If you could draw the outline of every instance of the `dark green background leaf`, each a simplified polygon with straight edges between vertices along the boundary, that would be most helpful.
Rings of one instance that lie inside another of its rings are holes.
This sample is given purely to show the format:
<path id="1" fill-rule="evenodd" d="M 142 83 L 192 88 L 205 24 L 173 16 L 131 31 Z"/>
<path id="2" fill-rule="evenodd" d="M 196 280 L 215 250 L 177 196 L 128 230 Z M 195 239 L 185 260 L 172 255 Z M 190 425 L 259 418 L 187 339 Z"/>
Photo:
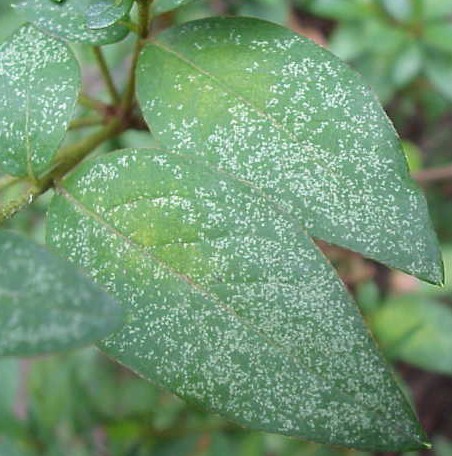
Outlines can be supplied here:
<path id="1" fill-rule="evenodd" d="M 193 155 L 262 190 L 271 201 L 301 221 L 310 235 L 351 249 L 390 266 L 401 269 L 431 282 L 440 283 L 443 279 L 441 260 L 435 233 L 432 228 L 424 196 L 410 177 L 400 142 L 393 127 L 376 99 L 356 73 L 328 52 L 308 40 L 274 24 L 247 18 L 216 18 L 189 23 L 163 33 L 145 49 L 141 56 L 138 71 L 138 95 L 144 115 L 155 136 L 168 148 Z"/>
<path id="2" fill-rule="evenodd" d="M 123 321 L 123 314 L 116 301 L 79 273 L 72 265 L 53 255 L 45 249 L 18 235 L 8 231 L 0 231 L 0 256 L 1 260 L 0 279 L 0 355 L 31 355 L 58 351 L 81 346 L 102 339 L 118 328 Z"/>
<path id="3" fill-rule="evenodd" d="M 0 47 L 0 91 L 2 95 L 0 102 L 0 140 L 1 144 L 0 165 L 9 174 L 21 176 L 29 175 L 36 178 L 49 168 L 53 158 L 64 136 L 69 122 L 72 116 L 80 87 L 80 75 L 78 63 L 66 44 L 42 32 L 30 25 L 24 25 Z"/>
<path id="4" fill-rule="evenodd" d="M 411 363 L 424 369 L 448 374 L 452 374 L 452 308 L 448 305 L 420 295 L 421 296 L 405 296 L 391 299 L 379 310 L 372 315 L 372 326 L 376 336 L 391 357 Z"/>
<path id="5" fill-rule="evenodd" d="M 175 9 L 179 7 L 189 3 L 193 1 L 194 0 L 155 0 L 153 3 L 152 7 L 155 14 L 161 14 Z"/>
<path id="6" fill-rule="evenodd" d="M 326 443 L 374 449 L 404 449 L 420 446 L 423 438 L 415 418 L 370 338 L 359 313 L 332 268 L 295 219 L 276 206 L 259 190 L 192 156 L 156 150 L 137 149 L 114 153 L 83 164 L 58 190 L 49 210 L 48 242 L 118 297 L 132 317 L 122 331 L 102 342 L 102 347 L 108 354 L 145 377 L 165 386 L 186 399 L 251 428 L 292 435 Z"/>

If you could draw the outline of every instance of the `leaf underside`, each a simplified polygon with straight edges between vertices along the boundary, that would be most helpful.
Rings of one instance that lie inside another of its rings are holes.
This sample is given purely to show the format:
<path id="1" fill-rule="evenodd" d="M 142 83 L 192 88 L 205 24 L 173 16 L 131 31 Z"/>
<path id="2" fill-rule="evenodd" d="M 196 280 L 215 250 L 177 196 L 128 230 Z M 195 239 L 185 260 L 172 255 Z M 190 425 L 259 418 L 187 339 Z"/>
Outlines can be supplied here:
<path id="1" fill-rule="evenodd" d="M 51 204 L 47 231 L 49 244 L 88 273 L 121 301 L 129 314 L 128 323 L 120 332 L 102 342 L 101 347 L 111 356 L 143 376 L 166 387 L 182 397 L 248 427 L 344 446 L 384 450 L 420 447 L 423 437 L 415 418 L 370 338 L 358 311 L 333 270 L 295 218 L 273 204 L 263 192 L 188 154 L 139 149 L 116 152 L 84 164 L 63 183 Z"/>
<path id="2" fill-rule="evenodd" d="M 357 74 L 335 57 L 312 42 L 280 26 L 249 18 L 214 18 L 185 24 L 160 34 L 141 54 L 138 71 L 138 96 L 144 116 L 157 139 L 172 150 L 191 154 L 261 189 L 273 202 L 298 219 L 311 236 L 348 248 L 389 266 L 397 268 L 433 283 L 443 283 L 443 269 L 437 240 L 431 224 L 424 196 L 410 177 L 400 142 L 393 127 L 375 97 Z"/>
<path id="3" fill-rule="evenodd" d="M 104 338 L 119 327 L 123 320 L 123 313 L 116 301 L 79 273 L 72 265 L 53 255 L 45 249 L 18 235 L 7 231 L 0 231 L 0 257 L 3 263 L 0 272 L 0 355 L 14 355 L 25 356 L 59 351 L 82 346 Z"/>
<path id="4" fill-rule="evenodd" d="M 11 175 L 37 177 L 49 168 L 53 158 L 65 134 L 69 122 L 73 114 L 80 86 L 80 75 L 78 63 L 66 44 L 42 32 L 30 25 L 23 26 L 0 47 L 0 91 L 2 95 L 0 102 L 0 140 L 2 147 L 0 155 L 0 167 Z"/>
<path id="5" fill-rule="evenodd" d="M 128 34 L 129 30 L 124 25 L 114 24 L 108 27 L 95 30 L 88 27 L 87 12 L 93 0 L 66 0 L 63 4 L 56 3 L 51 0 L 23 0 L 17 4 L 17 8 L 27 20 L 33 23 L 38 27 L 53 34 L 72 42 L 84 43 L 98 46 L 113 43 L 121 40 Z"/>

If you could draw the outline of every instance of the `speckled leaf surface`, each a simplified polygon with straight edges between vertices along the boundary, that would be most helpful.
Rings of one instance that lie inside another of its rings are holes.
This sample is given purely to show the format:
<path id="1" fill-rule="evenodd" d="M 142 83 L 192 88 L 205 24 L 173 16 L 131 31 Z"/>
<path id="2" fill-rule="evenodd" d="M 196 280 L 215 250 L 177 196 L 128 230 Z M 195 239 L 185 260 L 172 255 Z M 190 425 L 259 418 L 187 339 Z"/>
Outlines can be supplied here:
<path id="1" fill-rule="evenodd" d="M 111 26 L 127 16 L 132 8 L 133 0 L 94 0 L 89 7 L 86 14 L 88 26 L 93 29 L 102 29 Z"/>
<path id="2" fill-rule="evenodd" d="M 287 434 L 321 442 L 362 448 L 385 449 L 413 448 L 420 445 L 423 437 L 415 418 L 370 338 L 358 311 L 332 268 L 297 221 L 271 202 L 264 192 L 189 154 L 140 149 L 117 152 L 84 164 L 65 180 L 51 203 L 47 228 L 48 242 L 118 298 L 129 313 L 128 324 L 119 332 L 101 343 L 107 353 L 143 376 L 166 387 L 186 399 L 251 428 Z"/>
<path id="3" fill-rule="evenodd" d="M 155 15 L 156 14 L 162 14 L 171 11 L 180 7 L 193 1 L 194 0 L 155 0 L 152 5 L 152 9 Z"/>
<path id="4" fill-rule="evenodd" d="M 2 95 L 0 101 L 0 166 L 8 173 L 20 176 L 28 175 L 38 177 L 50 167 L 53 158 L 64 136 L 69 122 L 73 114 L 80 86 L 80 75 L 78 63 L 66 44 L 42 32 L 31 25 L 24 25 L 4 43 L 0 46 L 0 91 Z"/>
<path id="5" fill-rule="evenodd" d="M 96 30 L 92 29 L 88 26 L 87 12 L 94 0 L 67 0 L 62 3 L 56 3 L 51 0 L 23 0 L 18 3 L 17 7 L 27 20 L 33 23 L 37 26 L 53 34 L 72 42 L 84 43 L 94 45 L 102 45 L 116 42 L 121 40 L 128 34 L 128 30 L 126 26 L 115 24 L 109 27 Z"/>
<path id="6" fill-rule="evenodd" d="M 186 151 L 261 189 L 273 202 L 298 219 L 312 236 L 343 246 L 386 264 L 435 283 L 442 282 L 443 274 L 437 240 L 432 228 L 424 196 L 410 177 L 399 140 L 393 127 L 373 94 L 358 75 L 338 59 L 312 42 L 277 25 L 249 18 L 213 18 L 189 23 L 163 33 L 145 49 L 141 56 L 138 73 L 138 95 L 144 115 L 155 136 L 168 148 Z"/>
<path id="7" fill-rule="evenodd" d="M 102 339 L 119 328 L 123 321 L 123 313 L 121 308 L 113 298 L 95 285 L 70 264 L 22 236 L 6 231 L 0 231 L 0 355 L 14 355 L 25 356 L 59 351 L 82 346 Z"/>

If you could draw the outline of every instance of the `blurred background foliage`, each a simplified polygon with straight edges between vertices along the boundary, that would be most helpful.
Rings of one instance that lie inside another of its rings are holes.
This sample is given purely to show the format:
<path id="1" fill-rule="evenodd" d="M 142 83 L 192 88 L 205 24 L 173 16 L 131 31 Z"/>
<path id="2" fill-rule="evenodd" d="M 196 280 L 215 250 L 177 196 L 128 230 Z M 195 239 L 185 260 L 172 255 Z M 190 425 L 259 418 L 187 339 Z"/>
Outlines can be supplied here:
<path id="1" fill-rule="evenodd" d="M 401 135 L 411 171 L 425 191 L 444 254 L 447 285 L 442 289 L 421 283 L 399 272 L 392 271 L 337 247 L 320 244 L 356 298 L 386 357 L 393 363 L 403 389 L 418 411 L 422 422 L 433 442 L 435 448 L 422 454 L 452 456 L 452 0 L 198 0 L 158 19 L 156 28 L 216 14 L 250 15 L 281 23 L 325 46 L 360 72 L 377 94 Z M 313 456 L 366 455 L 352 450 L 333 449 L 278 436 L 246 431 L 219 418 L 193 408 L 166 392 L 142 380 L 108 359 L 93 347 L 61 355 L 23 360 L 4 358 L 0 362 L 0 456 L 89 456 Z M 39 241 L 44 239 L 44 217 L 50 197 L 49 193 L 10 222 L 10 227 L 26 232 Z M 101 97 L 103 89 L 90 48 L 75 46 L 75 50 L 84 67 L 85 88 L 91 93 Z M 125 78 L 130 40 L 122 43 L 104 48 L 118 84 Z M 123 147 L 150 145 L 153 140 L 147 132 L 131 131 L 102 147 L 98 153 Z M 4 40 L 21 22 L 7 0 L 0 3 L 0 41 Z M 14 185 L 0 199 L 3 204 L 22 191 Z M 83 133 L 75 130 L 67 136 L 70 142 Z"/>

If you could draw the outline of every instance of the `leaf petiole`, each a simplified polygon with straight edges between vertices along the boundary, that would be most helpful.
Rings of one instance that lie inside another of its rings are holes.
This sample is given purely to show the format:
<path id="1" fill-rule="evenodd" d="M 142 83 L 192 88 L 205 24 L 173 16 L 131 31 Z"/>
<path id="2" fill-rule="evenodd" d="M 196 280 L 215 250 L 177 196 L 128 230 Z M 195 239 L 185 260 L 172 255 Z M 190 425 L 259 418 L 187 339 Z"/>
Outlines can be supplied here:
<path id="1" fill-rule="evenodd" d="M 113 78 L 107 64 L 104 54 L 102 50 L 99 46 L 93 46 L 93 52 L 100 70 L 102 76 L 111 98 L 113 103 L 116 105 L 120 103 L 120 97 L 119 93 L 116 88 Z"/>

